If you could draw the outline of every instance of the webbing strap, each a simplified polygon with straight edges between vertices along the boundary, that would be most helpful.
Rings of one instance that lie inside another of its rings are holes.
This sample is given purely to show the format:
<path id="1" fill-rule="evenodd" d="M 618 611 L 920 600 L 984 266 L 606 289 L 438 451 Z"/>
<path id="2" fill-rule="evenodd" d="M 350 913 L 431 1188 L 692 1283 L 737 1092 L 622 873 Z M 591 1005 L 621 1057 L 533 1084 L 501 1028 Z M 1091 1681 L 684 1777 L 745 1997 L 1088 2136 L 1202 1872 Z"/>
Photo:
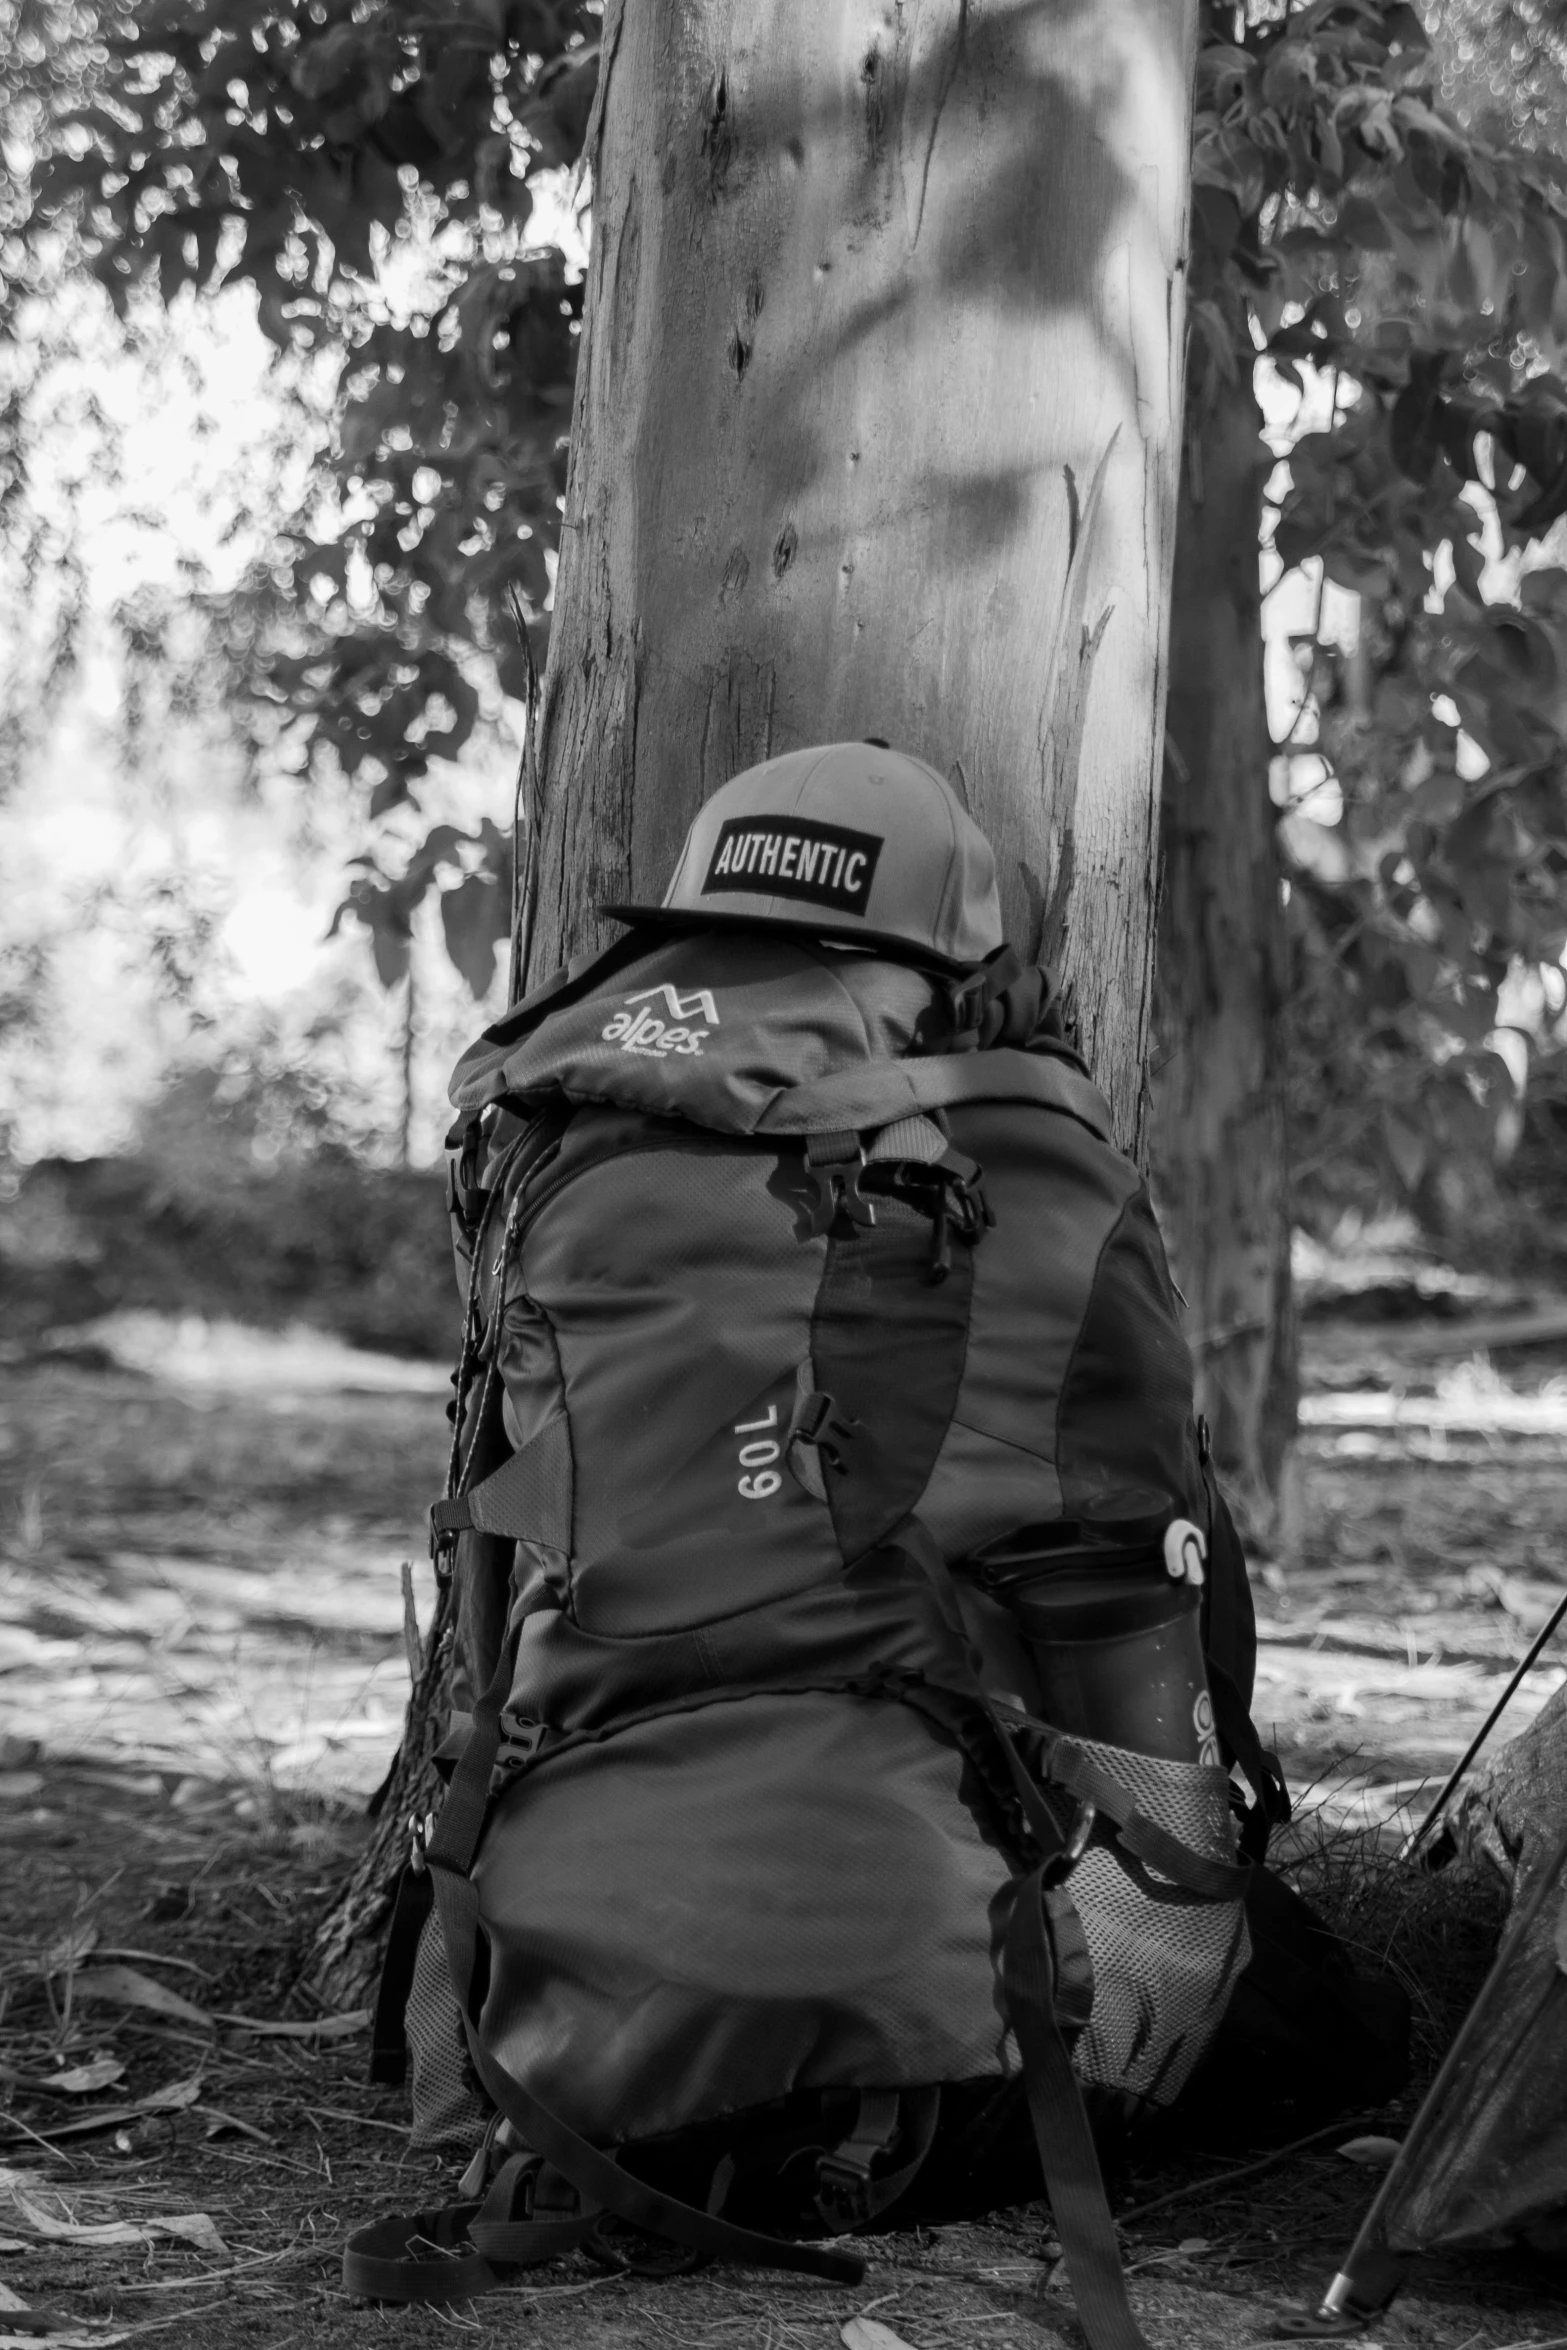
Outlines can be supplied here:
<path id="1" fill-rule="evenodd" d="M 866 1063 L 838 1070 L 810 1083 L 783 1088 L 758 1120 L 755 1131 L 763 1135 L 803 1135 L 851 1129 L 858 1133 L 881 1128 L 897 1120 L 972 1101 L 997 1100 L 1025 1101 L 1070 1115 L 1104 1142 L 1113 1138 L 1113 1124 L 1106 1101 L 1088 1077 L 1063 1060 L 1004 1046 L 981 1052 Z"/>
<path id="2" fill-rule="evenodd" d="M 1270 1830 L 1289 1821 L 1292 1807 L 1284 1774 L 1276 1756 L 1264 1748 L 1239 1688 L 1229 1674 L 1209 1657 L 1207 1671 L 1217 1733 L 1223 1745 L 1228 1748 L 1256 1798 L 1241 1823 L 1240 1844 L 1244 1857 L 1257 1863 L 1264 1859 Z"/>
<path id="3" fill-rule="evenodd" d="M 373 2022 L 369 2077 L 373 2083 L 399 2085 L 405 2079 L 407 2067 L 405 2016 L 414 1974 L 419 1939 L 434 1903 L 428 1872 L 405 1866 L 399 1879 L 378 1988 Z"/>
<path id="4" fill-rule="evenodd" d="M 469 2241 L 468 2225 L 481 2206 L 475 2201 L 424 2212 L 386 2218 L 355 2231 L 345 2246 L 342 2268 L 344 2292 L 356 2299 L 404 2303 L 439 2304 L 471 2298 L 495 2288 L 502 2280 Z"/>
<path id="5" fill-rule="evenodd" d="M 432 1531 L 439 1538 L 470 1530 L 505 1538 L 535 1541 L 560 1550 L 569 1547 L 572 1480 L 572 1461 L 568 1423 L 563 1414 L 549 1421 L 530 1441 L 508 1457 L 500 1467 L 466 1491 L 433 1504 L 429 1512 Z"/>
<path id="6" fill-rule="evenodd" d="M 1249 1865 L 1225 1862 L 1195 1851 L 1143 1814 L 1133 1794 L 1074 1742 L 1019 1709 L 996 1706 L 976 1674 L 971 1695 L 990 1723 L 1031 1829 L 1047 1851 L 1060 1849 L 1062 1828 L 1039 1794 L 1038 1777 L 1057 1785 L 1113 1822 L 1119 1843 L 1137 1859 L 1199 1898 L 1226 1901 L 1242 1900 L 1250 1876 Z M 921 1567 L 936 1590 L 951 1624 L 968 1646 L 952 1573 L 928 1529 L 911 1517 L 888 1538 L 887 1548 L 900 1549 Z M 1046 1742 L 1033 1773 L 1025 1766 L 1007 1729 L 1007 1719 L 1041 1732 Z"/>
<path id="7" fill-rule="evenodd" d="M 917 2176 L 934 2141 L 940 2113 L 940 2086 L 917 2090 L 867 2089 L 860 2092 L 855 2122 L 848 2136 L 818 2159 L 816 2203 L 824 2221 L 834 2233 L 845 2233 L 888 2211 Z M 873 2163 L 898 2137 L 901 2127 L 910 2149 L 896 2171 L 872 2178 Z"/>
<path id="8" fill-rule="evenodd" d="M 1128 2303 L 1116 2233 L 1081 2092 L 1056 2017 L 1056 1972 L 1044 1919 L 1044 1872 L 1041 1868 L 1019 1883 L 1003 1952 L 1002 1983 L 1008 2014 L 1018 2043 L 1027 2098 L 1048 2199 L 1081 2323 L 1091 2350 L 1149 2350 Z"/>
<path id="9" fill-rule="evenodd" d="M 478 1891 L 469 1874 L 488 1808 L 491 1773 L 500 1745 L 500 1717 L 510 1685 L 516 1641 L 508 1641 L 495 1677 L 476 1708 L 473 1728 L 458 1764 L 428 1854 L 450 1972 L 473 2062 L 482 2085 L 528 2147 L 554 2165 L 583 2197 L 634 2226 L 712 2256 L 745 2265 L 788 2269 L 851 2285 L 864 2279 L 865 2261 L 857 2254 L 784 2241 L 728 2222 L 642 2184 L 525 2089 L 486 2050 L 472 2014 L 480 1923 Z"/>
<path id="10" fill-rule="evenodd" d="M 1199 1853 L 1146 1816 L 1128 1790 L 1074 1741 L 1057 1735 L 1046 1747 L 1040 1761 L 1041 1773 L 1114 1822 L 1118 1842 L 1137 1859 L 1199 1898 L 1223 1902 L 1243 1899 L 1250 1874 L 1249 1864 L 1229 1862 Z"/>
<path id="11" fill-rule="evenodd" d="M 541 2219 L 536 2197 L 542 2166 L 538 2156 L 526 2150 L 508 2155 L 468 2228 L 471 2239 L 478 2251 L 493 2263 L 531 2265 L 562 2256 L 577 2248 L 591 2228 L 598 2213 L 580 2210 L 580 2196 L 572 2199 L 579 2206 Z M 524 2196 L 532 2216 L 520 2219 L 511 2216 L 520 2191 Z"/>
<path id="12" fill-rule="evenodd" d="M 1080 2030 L 1092 2006 L 1092 1970 L 1080 1921 L 1066 1894 L 1050 1889 L 1050 1878 L 1063 1859 L 1062 1830 L 1038 1797 L 998 1711 L 976 1673 L 973 1695 L 990 1721 L 1027 1815 L 1048 1857 L 1015 1885 L 1014 1906 L 1002 1955 L 1001 1986 L 1006 2014 L 1015 2034 L 1046 2190 L 1089 2350 L 1149 2350 L 1128 2303 L 1117 2237 L 1079 2084 L 1061 2025 Z M 908 1519 L 891 1540 L 923 1568 L 961 1635 L 963 1619 L 951 1573 L 933 1537 L 917 1518 Z M 1131 1798 L 1103 1773 L 1109 1791 L 1125 1805 Z M 1045 1903 L 1053 1909 L 1051 1933 L 1045 1926 Z"/>

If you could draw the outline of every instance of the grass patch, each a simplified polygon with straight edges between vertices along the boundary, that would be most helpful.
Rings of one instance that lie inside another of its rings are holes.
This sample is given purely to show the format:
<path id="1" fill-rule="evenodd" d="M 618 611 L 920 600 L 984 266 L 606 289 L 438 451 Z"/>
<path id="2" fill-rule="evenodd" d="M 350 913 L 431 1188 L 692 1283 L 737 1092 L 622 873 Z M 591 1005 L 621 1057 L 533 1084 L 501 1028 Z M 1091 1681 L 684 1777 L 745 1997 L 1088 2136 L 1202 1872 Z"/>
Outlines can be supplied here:
<path id="1" fill-rule="evenodd" d="M 1491 1967 L 1506 1919 L 1509 1895 L 1493 1869 L 1462 1859 L 1434 1872 L 1390 1849 L 1385 1828 L 1347 1830 L 1333 1826 L 1322 1812 L 1299 1812 L 1273 1862 L 1341 1939 L 1361 1972 L 1392 1976 L 1411 2002 L 1413 2085 L 1419 2091 L 1431 2078 Z"/>

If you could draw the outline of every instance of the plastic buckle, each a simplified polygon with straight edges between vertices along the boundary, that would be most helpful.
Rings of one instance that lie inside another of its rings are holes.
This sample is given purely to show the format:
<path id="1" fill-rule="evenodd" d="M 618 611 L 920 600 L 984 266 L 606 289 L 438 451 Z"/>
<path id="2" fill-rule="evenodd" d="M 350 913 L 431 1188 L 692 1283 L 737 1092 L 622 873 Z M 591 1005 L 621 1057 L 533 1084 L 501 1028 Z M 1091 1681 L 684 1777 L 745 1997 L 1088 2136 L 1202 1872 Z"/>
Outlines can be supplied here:
<path id="1" fill-rule="evenodd" d="M 837 2234 L 847 2234 L 864 2225 L 870 2216 L 870 2174 L 869 2167 L 858 2165 L 837 2149 L 820 2155 L 817 2165 L 816 2202 L 823 2219 Z"/>
<path id="2" fill-rule="evenodd" d="M 947 983 L 946 998 L 953 1034 L 946 1049 L 959 1051 L 978 1049 L 989 998 L 988 973 L 982 969 Z"/>
<path id="3" fill-rule="evenodd" d="M 1080 1800 L 1077 1816 L 1063 1848 L 1045 1862 L 1041 1871 L 1041 1884 L 1047 1888 L 1054 1888 L 1063 1884 L 1075 1868 L 1087 1846 L 1097 1821 L 1097 1805 L 1087 1798 Z"/>
<path id="4" fill-rule="evenodd" d="M 414 1876 L 424 1875 L 429 1867 L 428 1846 L 435 1827 L 435 1814 L 432 1809 L 421 1820 L 417 1814 L 409 1814 L 408 1825 L 410 1840 L 409 1869 Z"/>
<path id="5" fill-rule="evenodd" d="M 437 1586 L 443 1589 L 451 1583 L 455 1568 L 455 1554 L 458 1536 L 455 1530 L 438 1528 L 433 1514 L 438 1505 L 431 1504 L 428 1537 L 428 1552 Z"/>
<path id="6" fill-rule="evenodd" d="M 841 1212 L 851 1223 L 874 1228 L 876 1221 L 874 1203 L 862 1192 L 859 1175 L 865 1163 L 864 1145 L 857 1145 L 852 1157 L 819 1163 L 808 1159 L 807 1170 L 813 1191 L 813 1207 L 810 1224 L 812 1237 L 827 1233 Z"/>
<path id="7" fill-rule="evenodd" d="M 840 1412 L 834 1398 L 824 1391 L 812 1391 L 798 1400 L 788 1433 L 787 1443 L 800 1443 L 815 1450 L 835 1471 L 842 1473 L 846 1464 L 835 1440 L 850 1442 L 861 1423 Z"/>
<path id="8" fill-rule="evenodd" d="M 502 1762 L 514 1766 L 530 1762 L 536 1758 L 548 1735 L 548 1726 L 545 1722 L 524 1720 L 509 1713 L 503 1717 L 502 1734 Z"/>
<path id="9" fill-rule="evenodd" d="M 483 2138 L 471 2159 L 459 2182 L 458 2195 L 463 2201 L 482 2197 L 488 2180 L 492 2157 L 497 2145 L 499 2130 L 503 2126 L 502 2116 L 492 2114 L 486 2127 Z"/>

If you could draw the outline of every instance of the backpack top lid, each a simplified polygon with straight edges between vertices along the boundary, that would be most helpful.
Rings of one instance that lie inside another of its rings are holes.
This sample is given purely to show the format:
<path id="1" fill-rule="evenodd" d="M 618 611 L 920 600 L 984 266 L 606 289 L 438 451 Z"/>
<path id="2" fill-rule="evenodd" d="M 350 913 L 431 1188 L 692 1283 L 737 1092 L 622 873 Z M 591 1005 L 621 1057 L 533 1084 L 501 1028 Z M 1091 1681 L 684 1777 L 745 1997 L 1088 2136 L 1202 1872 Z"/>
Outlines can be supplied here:
<path id="1" fill-rule="evenodd" d="M 970 969 L 1002 946 L 1004 940 L 992 848 L 943 778 L 925 762 L 871 740 L 809 747 L 746 769 L 712 795 L 691 825 L 661 906 L 615 905 L 601 909 L 611 919 L 664 925 L 766 923 L 820 937 L 908 952 L 944 970 Z"/>

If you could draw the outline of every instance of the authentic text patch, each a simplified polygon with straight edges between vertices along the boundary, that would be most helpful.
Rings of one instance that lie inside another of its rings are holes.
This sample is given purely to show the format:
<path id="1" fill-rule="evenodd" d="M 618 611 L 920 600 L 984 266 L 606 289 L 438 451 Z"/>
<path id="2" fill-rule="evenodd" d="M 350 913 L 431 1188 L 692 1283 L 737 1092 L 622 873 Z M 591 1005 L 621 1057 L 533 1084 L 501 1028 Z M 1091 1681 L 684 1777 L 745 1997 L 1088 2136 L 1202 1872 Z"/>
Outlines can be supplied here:
<path id="1" fill-rule="evenodd" d="M 833 911 L 864 915 L 883 839 L 879 837 L 803 817 L 732 818 L 723 824 L 702 889 L 703 894 L 737 891 L 805 900 Z"/>

